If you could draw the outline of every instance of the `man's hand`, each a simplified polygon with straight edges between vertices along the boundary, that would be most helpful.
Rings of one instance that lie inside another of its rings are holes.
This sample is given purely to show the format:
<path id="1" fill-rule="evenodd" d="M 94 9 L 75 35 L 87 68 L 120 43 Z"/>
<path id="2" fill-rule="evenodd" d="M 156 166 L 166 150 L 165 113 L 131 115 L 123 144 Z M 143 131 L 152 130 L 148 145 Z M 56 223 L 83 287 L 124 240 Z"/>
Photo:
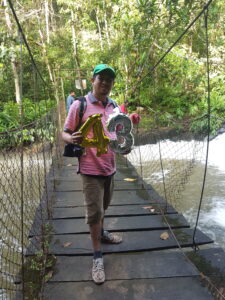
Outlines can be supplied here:
<path id="1" fill-rule="evenodd" d="M 81 132 L 78 131 L 78 132 L 71 133 L 67 131 L 63 131 L 62 134 L 62 138 L 65 143 L 70 144 L 74 144 L 78 145 L 82 143 L 83 139 L 82 134 L 81 136 Z"/>
<path id="2" fill-rule="evenodd" d="M 81 144 L 83 140 L 83 135 L 82 137 L 81 132 L 77 131 L 79 132 L 74 132 L 70 137 L 70 141 L 71 139 L 70 143 L 73 144 L 77 145 Z"/>

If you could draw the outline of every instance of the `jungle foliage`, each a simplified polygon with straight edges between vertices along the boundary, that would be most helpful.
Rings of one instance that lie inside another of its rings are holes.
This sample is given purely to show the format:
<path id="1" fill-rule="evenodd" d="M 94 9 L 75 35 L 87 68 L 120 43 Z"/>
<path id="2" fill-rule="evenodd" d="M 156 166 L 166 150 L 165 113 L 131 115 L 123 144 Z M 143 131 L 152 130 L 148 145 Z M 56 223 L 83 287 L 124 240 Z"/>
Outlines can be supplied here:
<path id="1" fill-rule="evenodd" d="M 158 114 L 160 125 L 165 126 L 173 126 L 171 119 L 176 120 L 180 123 L 188 121 L 194 131 L 204 131 L 206 125 L 201 121 L 201 117 L 208 114 L 207 73 L 207 51 L 205 21 L 204 13 L 187 33 L 152 72 L 152 68 L 167 50 L 202 9 L 207 1 L 181 0 L 90 0 L 86 1 L 80 0 L 45 0 L 39 1 L 22 0 L 14 2 L 14 7 L 38 67 L 55 101 L 66 97 L 70 89 L 75 89 L 75 79 L 87 79 L 87 88 L 82 90 L 76 89 L 77 95 L 87 92 L 90 88 L 91 71 L 97 63 L 107 63 L 115 68 L 117 72 L 117 77 L 112 96 L 118 103 L 122 103 L 124 99 L 129 99 L 131 104 L 130 110 L 135 110 L 137 106 L 142 106 L 147 115 Z M 0 130 L 17 126 L 19 122 L 17 115 L 19 102 L 23 98 L 23 106 L 26 113 L 26 122 L 32 121 L 34 116 L 34 108 L 30 103 L 36 101 L 42 107 L 41 99 L 47 99 L 46 90 L 42 81 L 35 72 L 26 48 L 18 36 L 18 32 L 14 19 L 6 1 L 3 0 L 1 10 L 0 26 L 2 34 L 0 38 Z M 208 16 L 208 25 L 210 76 L 211 110 L 213 117 L 212 125 L 214 130 L 223 124 L 225 113 L 224 59 L 225 55 L 225 2 L 221 0 L 214 0 L 209 7 Z M 22 97 L 18 87 L 22 80 Z"/>

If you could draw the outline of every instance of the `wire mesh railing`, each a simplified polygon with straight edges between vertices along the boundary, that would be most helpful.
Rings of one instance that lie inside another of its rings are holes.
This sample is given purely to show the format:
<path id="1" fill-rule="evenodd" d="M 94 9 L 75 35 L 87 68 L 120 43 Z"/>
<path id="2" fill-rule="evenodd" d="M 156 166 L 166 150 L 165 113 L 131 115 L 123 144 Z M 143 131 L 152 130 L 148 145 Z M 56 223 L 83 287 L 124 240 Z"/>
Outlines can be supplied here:
<path id="1" fill-rule="evenodd" d="M 0 134 L 0 141 L 1 145 L 0 154 L 0 171 L 1 175 L 0 192 L 1 197 L 0 212 L 1 219 L 0 223 L 1 233 L 1 242 L 0 246 L 1 252 L 1 267 L 0 286 L 1 290 L 0 299 L 13 299 L 18 291 L 24 295 L 24 299 L 32 299 L 32 289 L 38 288 L 31 284 L 36 281 L 36 285 L 41 284 L 37 280 L 31 277 L 38 271 L 44 272 L 40 268 L 40 265 L 35 266 L 35 260 L 28 266 L 26 256 L 28 248 L 32 247 L 33 254 L 39 254 L 43 260 L 46 253 L 46 240 L 48 228 L 47 219 L 51 218 L 51 185 L 52 181 L 48 173 L 53 172 L 59 157 L 58 132 L 58 120 L 56 108 L 53 108 L 44 116 L 39 120 L 35 122 L 28 128 L 4 132 Z M 26 273 L 33 274 L 28 280 Z M 29 135 L 29 142 L 26 140 Z M 35 240 L 32 236 L 38 237 Z M 55 159 L 53 164 L 53 156 Z M 41 267 L 44 268 L 44 263 Z M 30 272 L 32 269 L 34 273 Z"/>
<path id="2" fill-rule="evenodd" d="M 43 283 L 46 279 L 46 271 L 52 262 L 48 255 L 49 235 L 51 229 L 48 222 L 51 218 L 52 199 L 51 194 L 54 182 L 54 172 L 60 164 L 61 150 L 59 135 L 61 131 L 61 117 L 59 112 L 64 113 L 64 102 L 61 107 L 58 97 L 54 96 L 52 85 L 55 84 L 49 79 L 50 75 L 40 71 L 47 68 L 43 62 L 35 60 L 13 5 L 11 1 L 4 1 L 1 13 L 3 25 L 1 48 L 8 51 L 6 55 L 1 57 L 0 81 L 2 86 L 0 109 L 0 195 L 1 199 L 0 206 L 0 300 L 23 299 L 39 299 Z"/>
<path id="3" fill-rule="evenodd" d="M 204 139 L 197 139 L 189 133 L 185 136 L 183 132 L 177 132 L 173 130 L 159 128 L 157 130 L 149 128 L 144 130 L 139 130 L 139 133 L 135 135 L 135 144 L 134 148 L 126 158 L 136 167 L 137 171 L 146 184 L 149 184 L 156 191 L 158 196 L 162 198 L 167 202 L 176 207 L 177 202 L 179 199 L 184 186 L 188 179 L 196 162 L 203 159 L 205 155 L 205 143 Z M 142 120 L 139 125 L 140 129 L 142 126 Z M 154 200 L 157 202 L 158 198 Z"/>

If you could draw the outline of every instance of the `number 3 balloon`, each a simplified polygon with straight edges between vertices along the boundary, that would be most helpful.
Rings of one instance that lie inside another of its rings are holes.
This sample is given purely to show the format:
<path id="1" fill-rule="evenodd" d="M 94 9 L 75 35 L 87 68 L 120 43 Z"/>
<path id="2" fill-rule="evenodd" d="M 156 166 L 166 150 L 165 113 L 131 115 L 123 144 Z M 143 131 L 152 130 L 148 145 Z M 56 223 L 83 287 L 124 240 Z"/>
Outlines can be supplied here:
<path id="1" fill-rule="evenodd" d="M 132 123 L 130 119 L 127 115 L 121 113 L 117 113 L 117 114 L 111 116 L 108 121 L 107 127 L 110 133 L 111 132 L 115 132 L 117 136 L 117 140 L 111 140 L 109 144 L 110 147 L 114 152 L 122 154 L 127 154 L 130 152 L 133 145 L 134 141 L 133 135 L 131 133 L 132 127 Z"/>

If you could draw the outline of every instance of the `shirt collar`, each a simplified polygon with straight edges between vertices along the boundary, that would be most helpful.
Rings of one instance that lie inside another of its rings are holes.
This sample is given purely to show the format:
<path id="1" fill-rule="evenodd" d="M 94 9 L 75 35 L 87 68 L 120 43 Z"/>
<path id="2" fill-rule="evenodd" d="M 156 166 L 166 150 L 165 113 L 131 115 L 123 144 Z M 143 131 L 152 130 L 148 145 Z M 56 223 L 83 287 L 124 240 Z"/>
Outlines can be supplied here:
<path id="1" fill-rule="evenodd" d="M 91 103 L 95 103 L 99 101 L 94 97 L 92 92 L 90 91 L 88 94 L 89 99 Z M 110 104 L 108 105 L 113 104 L 113 100 L 111 98 L 107 97 L 106 100 L 107 98 L 107 104 Z"/>

